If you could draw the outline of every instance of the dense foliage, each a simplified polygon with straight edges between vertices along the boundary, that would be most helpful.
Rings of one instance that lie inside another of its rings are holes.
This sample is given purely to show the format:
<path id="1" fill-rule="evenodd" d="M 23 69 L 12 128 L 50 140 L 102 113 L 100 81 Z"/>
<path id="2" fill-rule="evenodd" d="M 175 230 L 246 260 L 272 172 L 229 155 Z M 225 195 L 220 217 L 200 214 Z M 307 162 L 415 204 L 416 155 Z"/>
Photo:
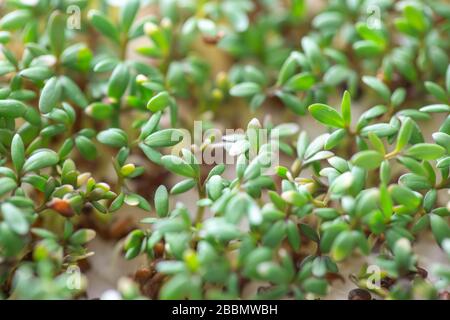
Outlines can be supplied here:
<path id="1" fill-rule="evenodd" d="M 82 298 L 89 282 L 83 276 L 73 285 L 73 270 L 84 266 L 91 253 L 87 245 L 125 210 L 148 210 L 147 217 L 118 236 L 125 259 L 145 256 L 148 265 L 118 282 L 118 291 L 107 291 L 105 298 L 203 299 L 282 298 L 310 299 L 325 296 L 340 275 L 341 262 L 363 254 L 380 270 L 374 275 L 369 263 L 350 278 L 358 289 L 350 294 L 351 299 L 370 298 L 369 291 L 378 299 L 426 299 L 449 298 L 450 265 L 435 263 L 429 271 L 421 267 L 421 257 L 414 252 L 414 244 L 431 231 L 436 245 L 450 258 L 450 236 L 448 194 L 450 183 L 450 4 L 444 0 L 387 0 L 325 1 L 324 6 L 301 0 L 127 0 L 120 9 L 103 0 L 7 0 L 0 10 L 0 41 L 1 45 L 0 80 L 0 297 L 15 299 Z M 191 141 L 196 125 L 199 120 L 203 139 Z M 298 123 L 313 120 L 316 131 L 308 132 Z M 218 150 L 225 150 L 233 161 L 223 161 Z M 224 128 L 245 129 L 228 135 Z M 220 161 L 205 162 L 205 153 Z M 380 276 L 378 287 L 373 276 Z"/>

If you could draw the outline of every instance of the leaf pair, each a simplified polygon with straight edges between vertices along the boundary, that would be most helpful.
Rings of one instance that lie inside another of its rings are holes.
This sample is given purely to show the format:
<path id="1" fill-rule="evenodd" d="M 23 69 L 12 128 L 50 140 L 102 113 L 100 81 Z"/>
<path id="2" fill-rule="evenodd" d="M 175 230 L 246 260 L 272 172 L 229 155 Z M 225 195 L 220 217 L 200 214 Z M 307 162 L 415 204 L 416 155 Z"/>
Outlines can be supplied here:
<path id="1" fill-rule="evenodd" d="M 341 105 L 341 109 L 342 115 L 338 113 L 335 109 L 327 105 L 319 103 L 314 104 L 308 107 L 311 114 L 317 121 L 328 126 L 338 128 L 342 128 L 349 127 L 351 123 L 351 98 L 349 92 L 345 90 L 342 100 Z"/>

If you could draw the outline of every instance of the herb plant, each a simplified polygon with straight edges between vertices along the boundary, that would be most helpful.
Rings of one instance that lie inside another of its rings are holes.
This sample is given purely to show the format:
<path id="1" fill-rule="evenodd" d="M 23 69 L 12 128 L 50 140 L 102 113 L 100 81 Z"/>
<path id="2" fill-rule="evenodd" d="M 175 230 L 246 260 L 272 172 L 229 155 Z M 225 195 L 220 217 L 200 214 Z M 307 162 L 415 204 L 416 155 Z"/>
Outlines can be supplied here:
<path id="1" fill-rule="evenodd" d="M 97 235 L 104 238 L 123 212 L 146 211 L 146 215 L 114 236 L 125 259 L 145 258 L 146 265 L 118 280 L 117 290 L 106 291 L 102 298 L 137 299 L 312 299 L 326 297 L 338 279 L 354 283 L 349 299 L 449 299 L 450 272 L 450 236 L 448 190 L 450 183 L 450 6 L 447 1 L 393 0 L 328 1 L 325 7 L 303 0 L 234 0 L 212 1 L 180 0 L 125 0 L 120 8 L 105 0 L 7 0 L 0 9 L 0 200 L 0 299 L 89 299 L 89 279 L 82 274 L 92 253 L 88 245 Z M 414 246 L 431 233 L 438 250 L 449 259 L 425 270 Z M 358 256 L 366 257 L 359 273 L 343 279 L 344 267 Z M 229 134 L 225 128 L 242 129 Z"/>

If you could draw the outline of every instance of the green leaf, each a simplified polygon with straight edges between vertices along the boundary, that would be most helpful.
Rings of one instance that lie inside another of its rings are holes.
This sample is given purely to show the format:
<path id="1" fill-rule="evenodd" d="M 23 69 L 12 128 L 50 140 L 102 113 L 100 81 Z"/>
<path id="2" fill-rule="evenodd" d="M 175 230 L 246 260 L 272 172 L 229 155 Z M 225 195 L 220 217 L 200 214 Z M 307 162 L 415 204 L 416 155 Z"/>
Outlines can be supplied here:
<path id="1" fill-rule="evenodd" d="M 443 102 L 447 102 L 448 98 L 447 99 L 447 94 L 446 92 L 442 87 L 435 83 L 430 81 L 426 81 L 425 83 L 425 87 L 427 91 L 431 94 L 437 99 Z"/>
<path id="2" fill-rule="evenodd" d="M 77 148 L 83 157 L 88 160 L 94 160 L 97 156 L 97 149 L 95 145 L 91 140 L 86 137 L 82 135 L 78 135 L 75 139 L 75 144 Z"/>
<path id="3" fill-rule="evenodd" d="M 141 139 L 145 138 L 150 134 L 154 132 L 158 125 L 160 121 L 162 114 L 162 112 L 156 112 L 156 113 L 152 115 L 148 121 L 141 127 L 141 133 L 139 137 L 139 139 Z"/>
<path id="4" fill-rule="evenodd" d="M 389 124 L 385 123 L 375 123 L 377 124 L 370 125 L 363 128 L 360 132 L 362 136 L 367 137 L 370 132 L 374 133 L 375 134 L 379 137 L 384 137 L 389 136 L 395 133 L 396 133 L 397 129 Z"/>
<path id="5" fill-rule="evenodd" d="M 316 82 L 314 77 L 311 73 L 307 72 L 305 72 L 295 75 L 288 80 L 284 86 L 284 88 L 289 90 L 296 91 L 304 91 L 310 89 L 315 83 Z"/>
<path id="6" fill-rule="evenodd" d="M 406 155 L 422 160 L 434 160 L 439 158 L 446 154 L 446 150 L 441 146 L 435 144 L 423 143 L 419 143 L 412 146 L 406 151 Z"/>
<path id="7" fill-rule="evenodd" d="M 273 248 L 278 247 L 285 236 L 286 236 L 286 232 L 285 225 L 283 221 L 277 221 L 277 222 L 271 225 L 268 230 L 264 235 L 262 241 L 263 245 L 266 246 Z"/>
<path id="8" fill-rule="evenodd" d="M 2 196 L 9 192 L 13 190 L 17 187 L 17 185 L 16 181 L 11 178 L 7 177 L 1 177 L 0 180 L 0 196 Z"/>
<path id="9" fill-rule="evenodd" d="M 434 206 L 436 202 L 437 198 L 437 190 L 430 187 L 426 194 L 424 198 L 423 205 L 424 208 L 426 212 L 430 212 Z"/>
<path id="10" fill-rule="evenodd" d="M 314 212 L 317 216 L 326 221 L 327 220 L 333 220 L 339 216 L 339 214 L 335 209 L 331 208 L 317 208 L 319 209 L 315 209 Z"/>
<path id="11" fill-rule="evenodd" d="M 103 120 L 110 119 L 113 113 L 113 108 L 111 105 L 99 102 L 95 102 L 91 104 L 86 108 L 86 114 L 90 115 L 93 118 L 97 120 Z"/>
<path id="12" fill-rule="evenodd" d="M 450 106 L 446 104 L 431 104 L 433 105 L 428 105 L 423 107 L 419 109 L 419 111 L 424 112 L 431 113 L 450 112 Z"/>
<path id="13" fill-rule="evenodd" d="M 360 128 L 364 126 L 371 120 L 382 115 L 387 112 L 387 107 L 383 105 L 377 105 L 373 107 L 364 112 L 360 117 L 358 123 L 358 129 L 362 129 Z"/>
<path id="14" fill-rule="evenodd" d="M 339 222 L 328 226 L 324 231 L 320 240 L 320 248 L 323 253 L 328 253 L 330 250 L 336 237 L 343 232 L 348 229 L 348 225 L 347 224 L 343 222 Z"/>
<path id="15" fill-rule="evenodd" d="M 426 176 L 427 176 L 427 173 L 421 163 L 414 159 L 410 157 L 398 157 L 398 161 L 399 161 L 412 172 L 419 175 Z"/>
<path id="16" fill-rule="evenodd" d="M 396 107 L 403 103 L 406 97 L 406 90 L 403 88 L 397 88 L 393 93 L 391 97 L 391 102 L 394 107 Z"/>
<path id="17" fill-rule="evenodd" d="M 324 279 L 320 279 L 311 277 L 311 278 L 306 279 L 303 283 L 303 288 L 308 292 L 310 292 L 317 295 L 326 295 L 327 291 L 328 285 L 327 281 Z"/>
<path id="18" fill-rule="evenodd" d="M 151 209 L 151 207 L 148 201 L 143 197 L 137 194 L 133 193 L 126 194 L 124 202 L 130 206 L 137 206 L 142 209 L 146 211 L 150 211 Z"/>
<path id="19" fill-rule="evenodd" d="M 329 150 L 335 147 L 343 140 L 346 135 L 346 130 L 342 128 L 335 130 L 332 134 L 331 133 L 327 139 L 325 144 L 324 147 L 327 150 Z"/>
<path id="20" fill-rule="evenodd" d="M 330 158 L 329 157 L 328 161 L 335 169 L 342 173 L 349 170 L 349 166 L 346 160 L 342 158 L 335 156 Z"/>
<path id="21" fill-rule="evenodd" d="M 412 134 L 414 126 L 413 120 L 412 120 L 408 116 L 403 122 L 398 134 L 397 138 L 397 142 L 395 150 L 398 151 L 402 150 L 404 147 L 408 142 Z"/>
<path id="22" fill-rule="evenodd" d="M 10 118 L 15 118 L 24 116 L 24 115 L 27 110 L 27 108 L 25 104 L 20 101 L 16 100 L 9 99 L 5 100 L 0 100 L 0 116 Z"/>
<path id="23" fill-rule="evenodd" d="M 3 46 L 0 47 L 0 48 L 4 57 L 9 63 L 10 64 L 6 64 L 6 61 L 1 61 L 6 65 L 10 65 L 13 69 L 14 72 L 17 66 L 18 68 L 18 62 L 13 52 L 7 48 Z"/>
<path id="24" fill-rule="evenodd" d="M 187 179 L 179 182 L 171 188 L 170 193 L 174 195 L 183 193 L 193 188 L 196 184 L 197 183 L 196 180 L 192 179 Z"/>
<path id="25" fill-rule="evenodd" d="M 50 167 L 55 165 L 59 162 L 59 158 L 58 154 L 53 151 L 49 149 L 39 149 L 32 154 L 25 162 L 23 168 L 23 172 L 27 172 L 39 170 L 43 168 Z"/>
<path id="26" fill-rule="evenodd" d="M 430 189 L 432 186 L 428 179 L 426 177 L 412 173 L 408 173 L 403 175 L 399 178 L 399 182 L 404 185 L 413 190 Z"/>
<path id="27" fill-rule="evenodd" d="M 123 204 L 125 199 L 125 195 L 124 193 L 120 193 L 113 201 L 110 206 L 108 210 L 110 212 L 114 212 L 118 210 L 122 207 Z"/>
<path id="28" fill-rule="evenodd" d="M 53 73 L 48 67 L 37 66 L 35 67 L 31 67 L 20 71 L 19 75 L 22 77 L 29 79 L 33 81 L 43 81 L 52 77 Z"/>
<path id="29" fill-rule="evenodd" d="M 96 63 L 93 69 L 94 72 L 107 72 L 113 70 L 118 63 L 118 60 L 115 58 L 106 58 L 102 59 Z"/>
<path id="30" fill-rule="evenodd" d="M 323 77 L 323 82 L 328 85 L 331 86 L 336 86 L 342 83 L 347 80 L 348 82 L 353 76 L 354 72 L 347 67 L 346 67 L 342 65 L 334 65 L 326 71 Z"/>
<path id="31" fill-rule="evenodd" d="M 12 64 L 8 63 L 4 62 L 6 63 L 0 64 L 0 76 L 3 76 L 13 72 L 16 70 L 14 66 Z"/>
<path id="32" fill-rule="evenodd" d="M 212 168 L 207 177 L 206 180 L 207 182 L 212 176 L 216 175 L 220 175 L 219 176 L 225 171 L 226 167 L 223 163 L 217 165 L 213 168 Z"/>
<path id="33" fill-rule="evenodd" d="M 50 45 L 53 52 L 56 57 L 59 57 L 65 46 L 66 15 L 62 14 L 60 11 L 56 11 L 51 14 L 48 24 L 48 33 Z"/>
<path id="34" fill-rule="evenodd" d="M 156 212 L 159 217 L 163 217 L 167 216 L 169 208 L 169 196 L 166 188 L 164 185 L 160 185 L 162 186 L 159 186 L 155 193 L 154 202 Z"/>
<path id="35" fill-rule="evenodd" d="M 309 105 L 308 109 L 313 117 L 319 122 L 332 127 L 341 128 L 345 127 L 344 121 L 340 114 L 336 110 L 329 106 L 321 103 L 315 103 L 317 104 Z"/>
<path id="36" fill-rule="evenodd" d="M 60 64 L 65 67 L 85 73 L 90 70 L 93 57 L 93 53 L 87 45 L 83 43 L 76 43 L 72 45 L 65 48 L 60 57 Z"/>
<path id="37" fill-rule="evenodd" d="M 122 32 L 128 32 L 130 28 L 133 23 L 140 6 L 140 0 L 127 0 L 123 7 L 121 11 L 120 18 L 120 28 Z"/>
<path id="38" fill-rule="evenodd" d="M 294 250 L 297 251 L 300 249 L 301 240 L 300 239 L 300 232 L 297 226 L 293 221 L 289 220 L 286 223 L 286 232 L 289 243 Z"/>
<path id="39" fill-rule="evenodd" d="M 344 121 L 345 126 L 348 127 L 351 125 L 351 98 L 350 93 L 346 90 L 344 93 L 341 104 L 341 109 L 342 117 Z"/>
<path id="40" fill-rule="evenodd" d="M 354 49 L 358 56 L 365 57 L 371 57 L 379 55 L 383 53 L 384 48 L 378 44 L 372 41 L 368 40 L 362 40 L 355 42 L 353 45 L 353 49 Z"/>
<path id="41" fill-rule="evenodd" d="M 120 174 L 125 177 L 129 177 L 135 173 L 137 168 L 136 167 L 134 164 L 124 164 L 120 169 Z M 117 161 L 119 162 L 119 158 Z"/>
<path id="42" fill-rule="evenodd" d="M 169 105 L 170 101 L 170 96 L 167 91 L 164 91 L 157 94 L 151 98 L 147 104 L 147 109 L 151 110 L 152 112 L 156 112 L 160 111 L 164 109 Z"/>
<path id="43" fill-rule="evenodd" d="M 183 273 L 180 273 L 173 277 L 168 281 L 164 284 L 160 291 L 159 296 L 160 300 L 173 300 L 184 299 L 185 297 L 192 289 L 188 276 Z"/>
<path id="44" fill-rule="evenodd" d="M 141 230 L 136 229 L 136 230 L 131 231 L 126 238 L 124 244 L 124 249 L 127 250 L 137 247 L 140 249 L 143 238 L 144 240 L 145 235 L 143 231 Z"/>
<path id="45" fill-rule="evenodd" d="M 331 251 L 331 256 L 332 256 L 334 260 L 338 262 L 343 260 L 349 256 L 353 250 L 353 249 L 356 244 L 354 240 L 354 238 L 351 232 L 349 231 L 344 231 L 338 235 L 333 243 Z"/>
<path id="46" fill-rule="evenodd" d="M 6 202 L 7 203 L 3 203 L 1 207 L 4 220 L 13 231 L 21 235 L 25 235 L 29 230 L 29 225 L 21 210 L 15 206 L 10 203 Z"/>
<path id="47" fill-rule="evenodd" d="M 197 19 L 197 25 L 198 29 L 204 36 L 211 37 L 215 37 L 217 34 L 217 27 L 215 22 L 209 19 L 208 19 L 200 18 L 202 19 Z"/>
<path id="48" fill-rule="evenodd" d="M 301 193 L 298 192 L 293 190 L 289 190 L 282 193 L 282 198 L 287 202 L 293 205 L 300 207 L 306 204 L 308 200 L 306 196 Z"/>
<path id="49" fill-rule="evenodd" d="M 294 123 L 285 123 L 277 125 L 273 128 L 272 129 L 271 133 L 271 137 L 284 137 L 291 136 L 297 133 L 299 129 L 299 128 L 298 124 Z"/>
<path id="50" fill-rule="evenodd" d="M 122 130 L 117 128 L 111 128 L 100 132 L 97 136 L 97 140 L 102 143 L 109 146 L 119 148 L 126 146 L 128 143 L 128 137 L 126 133 Z"/>
<path id="51" fill-rule="evenodd" d="M 371 144 L 379 153 L 384 155 L 386 152 L 385 147 L 382 141 L 375 133 L 371 132 L 369 132 L 368 137 Z"/>
<path id="52" fill-rule="evenodd" d="M 393 250 L 394 254 L 394 260 L 396 268 L 397 268 L 402 271 L 407 270 L 413 267 L 411 261 L 412 263 L 413 258 L 411 244 L 409 240 L 405 237 L 402 237 L 395 242 Z"/>
<path id="53" fill-rule="evenodd" d="M 380 186 L 380 207 L 384 216 L 388 222 L 390 220 L 393 212 L 393 206 L 392 199 L 385 184 L 385 182 L 383 182 Z"/>
<path id="54" fill-rule="evenodd" d="M 340 194 L 347 190 L 351 187 L 355 180 L 355 178 L 351 172 L 347 171 L 342 174 L 335 179 L 333 181 L 331 185 L 330 186 L 330 192 L 337 194 Z"/>
<path id="55" fill-rule="evenodd" d="M 362 151 L 356 154 L 352 157 L 352 160 L 353 164 L 360 167 L 368 170 L 372 170 L 378 168 L 383 160 L 384 160 L 384 158 L 383 154 L 373 150 L 365 150 L 367 151 Z"/>
<path id="56" fill-rule="evenodd" d="M 436 143 L 440 145 L 446 149 L 447 150 L 447 154 L 450 150 L 450 135 L 447 134 L 443 132 L 436 132 L 432 134 L 432 136 Z"/>
<path id="57" fill-rule="evenodd" d="M 295 58 L 296 53 L 294 52 L 290 54 L 290 55 L 284 62 L 278 75 L 277 84 L 278 85 L 283 85 L 294 73 L 297 66 L 297 62 Z"/>
<path id="58" fill-rule="evenodd" d="M 370 245 L 368 240 L 367 237 L 363 231 L 354 231 L 353 230 L 352 235 L 354 239 L 354 242 L 356 245 L 364 255 L 369 255 L 370 251 Z"/>
<path id="59" fill-rule="evenodd" d="M 139 143 L 139 147 L 143 152 L 148 159 L 155 163 L 159 165 L 161 165 L 161 157 L 162 157 L 161 153 L 154 149 L 148 146 L 143 143 Z"/>
<path id="60" fill-rule="evenodd" d="M 45 114 L 51 112 L 55 108 L 61 97 L 62 89 L 57 77 L 51 77 L 45 84 L 42 90 L 41 95 L 39 99 L 39 110 Z"/>
<path id="61" fill-rule="evenodd" d="M 177 144 L 183 140 L 183 132 L 178 129 L 165 129 L 158 131 L 151 134 L 146 138 L 145 137 L 144 143 L 148 146 L 153 148 L 160 147 L 164 147 L 173 146 Z"/>
<path id="62" fill-rule="evenodd" d="M 430 217 L 430 223 L 432 232 L 435 237 L 436 241 L 441 245 L 444 240 L 445 239 L 450 238 L 450 228 L 447 221 L 443 218 L 435 214 L 431 214 Z"/>
<path id="63" fill-rule="evenodd" d="M 115 42 L 118 43 L 120 42 L 120 38 L 119 33 L 117 29 L 111 21 L 101 12 L 97 10 L 90 10 L 88 14 L 88 18 L 96 29 L 105 36 L 109 38 Z"/>
<path id="64" fill-rule="evenodd" d="M 96 231 L 89 229 L 82 229 L 78 230 L 70 236 L 69 241 L 71 244 L 76 245 L 83 245 L 88 242 L 94 239 L 96 235 Z"/>
<path id="65" fill-rule="evenodd" d="M 307 36 L 303 36 L 301 40 L 301 45 L 304 51 L 306 56 L 311 64 L 312 64 L 313 68 L 317 70 L 321 70 L 324 64 L 324 58 L 317 43 L 311 38 Z"/>
<path id="66" fill-rule="evenodd" d="M 167 155 L 160 158 L 163 166 L 170 171 L 179 175 L 194 178 L 196 177 L 196 174 L 194 170 L 187 162 L 180 158 L 176 156 L 171 155 Z"/>
<path id="67" fill-rule="evenodd" d="M 329 151 L 319 151 L 313 156 L 307 159 L 304 163 L 304 165 L 311 163 L 315 161 L 318 161 L 330 158 L 331 157 L 335 154 Z"/>
<path id="68" fill-rule="evenodd" d="M 26 24 L 32 17 L 31 12 L 32 11 L 23 9 L 24 10 L 16 10 L 9 13 L 3 16 L 0 21 L 0 29 L 5 30 L 13 30 L 18 29 L 26 25 Z"/>
<path id="69" fill-rule="evenodd" d="M 278 90 L 277 90 L 275 94 L 283 103 L 283 104 L 291 110 L 296 114 L 301 115 L 305 114 L 305 110 L 306 106 L 303 101 L 302 101 L 295 95 L 284 91 Z"/>
<path id="70" fill-rule="evenodd" d="M 66 76 L 60 76 L 59 80 L 62 86 L 64 95 L 66 99 L 73 102 L 78 106 L 85 109 L 88 104 L 88 102 L 85 95 L 78 86 L 73 80 Z"/>
<path id="71" fill-rule="evenodd" d="M 421 32 L 425 31 L 427 25 L 427 21 L 425 20 L 425 16 L 421 10 L 415 6 L 411 5 L 406 5 L 403 10 L 404 15 L 409 25 L 410 25 L 418 31 Z"/>
<path id="72" fill-rule="evenodd" d="M 417 208 L 420 204 L 422 200 L 422 198 L 420 194 L 416 193 L 405 187 L 397 185 L 393 185 L 389 187 L 389 191 L 392 197 L 396 202 L 404 205 L 410 208 Z"/>
<path id="73" fill-rule="evenodd" d="M 376 28 L 372 28 L 365 23 L 359 22 L 356 25 L 356 29 L 359 35 L 366 40 L 370 40 L 377 43 L 378 44 L 384 46 L 384 45 L 386 41 L 384 36 L 382 32 Z"/>
<path id="74" fill-rule="evenodd" d="M 328 257 L 324 257 L 318 256 L 313 261 L 312 268 L 312 272 L 314 276 L 319 277 L 324 277 L 327 272 L 327 261 Z"/>
<path id="75" fill-rule="evenodd" d="M 449 168 L 450 166 L 450 157 L 445 157 L 437 161 L 437 165 L 436 163 L 437 168 L 441 168 L 439 169 L 445 168 Z"/>
<path id="76" fill-rule="evenodd" d="M 11 39 L 11 33 L 7 31 L 0 31 L 0 43 L 4 44 L 8 43 Z"/>
<path id="77" fill-rule="evenodd" d="M 278 263 L 271 261 L 267 262 L 264 262 L 259 264 L 257 268 L 257 272 L 260 278 L 275 284 L 287 284 L 289 281 L 288 275 L 283 267 L 278 264 Z"/>
<path id="78" fill-rule="evenodd" d="M 222 195 L 223 187 L 224 189 L 222 177 L 218 175 L 214 175 L 212 176 L 211 176 L 207 183 L 207 190 L 209 195 L 211 199 L 216 200 Z"/>
<path id="79" fill-rule="evenodd" d="M 65 159 L 70 153 L 72 151 L 74 144 L 74 143 L 73 139 L 69 138 L 64 141 L 58 152 L 59 156 L 61 160 Z"/>
<path id="80" fill-rule="evenodd" d="M 261 92 L 261 88 L 257 83 L 251 82 L 243 82 L 232 87 L 230 91 L 230 95 L 238 97 L 247 97 L 255 95 L 257 93 Z"/>
<path id="81" fill-rule="evenodd" d="M 21 137 L 18 133 L 13 137 L 11 145 L 11 156 L 13 164 L 16 170 L 16 172 L 20 172 L 25 162 L 25 148 Z"/>
<path id="82" fill-rule="evenodd" d="M 445 82 L 445 86 L 448 94 L 450 94 L 450 65 L 448 65 L 446 72 Z"/>
<path id="83" fill-rule="evenodd" d="M 412 229 L 410 230 L 415 234 L 416 234 L 429 226 L 430 219 L 430 215 L 424 215 L 416 221 Z"/>
<path id="84" fill-rule="evenodd" d="M 114 69 L 109 79 L 108 86 L 108 96 L 118 101 L 124 94 L 128 86 L 129 78 L 130 80 L 130 75 L 128 67 L 123 63 L 119 63 Z"/>
<path id="85" fill-rule="evenodd" d="M 34 235 L 36 235 L 41 238 L 48 239 L 52 239 L 57 240 L 57 235 L 52 232 L 45 229 L 39 228 L 32 228 L 31 231 Z"/>
<path id="86" fill-rule="evenodd" d="M 391 93 L 388 87 L 382 82 L 376 78 L 371 76 L 363 76 L 362 81 L 371 88 L 379 94 L 384 100 L 388 102 L 390 101 Z"/>
<path id="87" fill-rule="evenodd" d="M 318 243 L 319 241 L 319 237 L 317 233 L 313 228 L 306 224 L 302 223 L 299 224 L 299 225 L 301 233 L 302 234 L 306 236 L 309 239 L 313 241 Z"/>
<path id="88" fill-rule="evenodd" d="M 301 160 L 303 160 L 306 150 L 309 144 L 309 139 L 308 135 L 306 131 L 302 131 L 299 135 L 297 141 L 296 149 L 297 151 L 297 158 Z"/>
<path id="89" fill-rule="evenodd" d="M 306 159 L 308 159 L 322 149 L 329 136 L 329 134 L 323 134 L 317 137 L 308 145 L 304 155 L 305 160 Z"/>
<path id="90" fill-rule="evenodd" d="M 252 97 L 249 104 L 250 110 L 254 111 L 261 106 L 264 102 L 266 98 L 266 95 L 262 93 L 259 93 Z"/>

